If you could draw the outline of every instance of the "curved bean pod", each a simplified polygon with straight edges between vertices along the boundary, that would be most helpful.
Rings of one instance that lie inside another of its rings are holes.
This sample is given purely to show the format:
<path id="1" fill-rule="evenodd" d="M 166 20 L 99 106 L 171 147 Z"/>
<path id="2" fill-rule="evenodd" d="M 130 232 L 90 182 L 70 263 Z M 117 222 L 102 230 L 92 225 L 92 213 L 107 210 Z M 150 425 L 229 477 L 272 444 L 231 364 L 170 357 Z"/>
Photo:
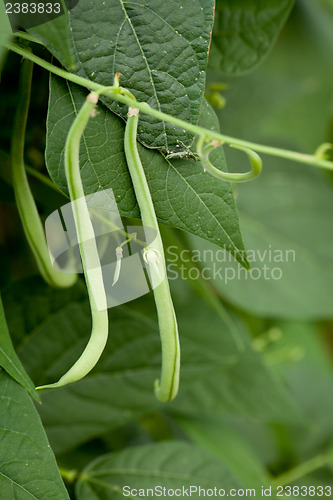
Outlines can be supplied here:
<path id="1" fill-rule="evenodd" d="M 50 285 L 56 288 L 70 287 L 74 284 L 77 278 L 76 274 L 60 272 L 53 268 L 50 257 L 44 231 L 33 196 L 31 192 L 24 163 L 24 141 L 30 100 L 33 63 L 28 60 L 23 60 L 21 70 L 19 88 L 19 96 L 17 108 L 14 121 L 14 125 L 12 137 L 11 152 L 12 174 L 15 197 L 20 217 L 27 240 L 36 260 L 39 271 L 45 281 Z"/>
<path id="2" fill-rule="evenodd" d="M 162 347 L 162 360 L 161 379 L 155 381 L 155 395 L 160 401 L 165 402 L 172 400 L 177 395 L 179 383 L 180 355 L 180 349 L 177 323 L 167 278 L 163 245 L 149 188 L 137 148 L 137 130 L 139 109 L 129 108 L 128 117 L 125 130 L 125 139 L 124 143 L 127 162 L 141 214 L 142 222 L 145 227 L 155 228 L 157 235 L 155 241 L 144 253 L 145 261 L 152 264 L 151 274 L 153 291 L 157 310 Z M 159 281 L 160 276 L 165 276 L 158 286 L 154 287 L 154 278 Z"/>
<path id="3" fill-rule="evenodd" d="M 57 383 L 37 387 L 36 389 L 52 388 L 59 387 L 78 381 L 91 371 L 98 361 L 106 344 L 108 336 L 108 315 L 106 297 L 95 236 L 84 194 L 79 165 L 79 157 L 80 141 L 89 119 L 98 99 L 97 94 L 91 93 L 79 112 L 68 134 L 65 147 L 65 171 L 71 200 L 76 202 L 72 204 L 74 220 L 79 243 L 80 252 L 90 303 L 92 319 L 92 329 L 90 338 L 85 349 L 80 357 L 67 373 L 62 376 Z M 85 242 L 89 242 L 88 246 Z"/>

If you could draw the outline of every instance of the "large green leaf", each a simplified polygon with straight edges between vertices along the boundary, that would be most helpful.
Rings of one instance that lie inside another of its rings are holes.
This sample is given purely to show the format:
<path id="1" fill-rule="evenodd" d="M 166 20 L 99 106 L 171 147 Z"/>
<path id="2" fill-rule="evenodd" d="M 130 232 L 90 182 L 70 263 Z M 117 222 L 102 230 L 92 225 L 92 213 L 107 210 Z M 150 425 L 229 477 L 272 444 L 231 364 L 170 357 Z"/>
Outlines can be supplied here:
<path id="1" fill-rule="evenodd" d="M 267 347 L 265 355 L 271 364 L 279 360 L 278 369 L 283 373 L 292 393 L 294 401 L 311 424 L 305 428 L 301 428 L 294 424 L 287 425 L 286 437 L 290 439 L 294 455 L 300 463 L 322 453 L 333 449 L 333 397 L 331 389 L 333 382 L 333 371 L 330 353 L 327 348 L 327 339 L 321 328 L 314 324 L 287 321 L 289 322 L 280 322 L 276 325 L 280 332 L 280 340 Z"/>
<path id="2" fill-rule="evenodd" d="M 139 145 L 139 153 L 143 163 L 158 219 L 161 222 L 193 233 L 228 249 L 243 265 L 247 265 L 243 250 L 243 244 L 239 230 L 237 212 L 230 184 L 218 181 L 204 172 L 200 163 L 189 159 L 166 160 L 162 154 Z M 124 135 L 124 122 L 107 110 L 104 106 L 100 104 L 97 116 L 89 122 L 84 134 L 81 146 L 80 160 L 82 181 L 87 195 L 102 189 L 112 188 L 121 214 L 132 217 L 140 217 L 125 158 L 123 141 Z M 46 163 L 51 176 L 60 189 L 67 193 L 63 154 L 67 133 L 78 110 L 84 101 L 87 92 L 56 78 L 52 78 L 47 128 Z M 201 125 L 211 128 L 217 128 L 216 115 L 204 100 L 200 121 Z M 217 167 L 222 169 L 226 168 L 223 152 L 216 151 L 212 158 Z"/>
<path id="3" fill-rule="evenodd" d="M 40 401 L 39 397 L 38 397 L 33 384 L 23 367 L 13 347 L 11 339 L 8 330 L 2 303 L 1 296 L 0 297 L 0 366 L 19 383 L 28 390 L 31 395 L 38 401 Z"/>
<path id="4" fill-rule="evenodd" d="M 217 68 L 224 74 L 229 75 L 241 74 L 252 69 L 260 63 L 270 50 L 276 39 L 293 6 L 294 0 L 217 0 L 216 9 L 216 17 L 212 40 L 212 51 L 210 59 L 210 66 Z"/>
<path id="5" fill-rule="evenodd" d="M 214 455 L 223 462 L 227 463 L 237 478 L 248 488 L 257 488 L 263 485 L 269 486 L 269 477 L 266 472 L 264 466 L 251 448 L 242 437 L 222 420 L 218 421 L 211 419 L 194 419 L 178 418 L 177 422 L 185 431 L 193 441 L 193 442 Z"/>
<path id="6" fill-rule="evenodd" d="M 216 416 L 226 414 L 251 415 L 264 420 L 282 420 L 296 418 L 294 410 L 282 386 L 262 362 L 259 356 L 251 350 L 246 330 L 241 324 L 235 323 L 232 330 L 201 302 L 190 295 L 185 303 L 181 303 L 181 313 L 178 317 L 182 351 L 181 382 L 180 392 L 175 402 L 166 406 L 156 402 L 153 391 L 153 383 L 160 371 L 160 343 L 153 302 L 150 296 L 133 303 L 131 308 L 123 306 L 110 310 L 110 338 L 104 354 L 95 369 L 80 382 L 55 390 L 46 391 L 42 395 L 43 404 L 39 409 L 53 448 L 59 453 L 89 439 L 126 424 L 140 415 L 158 408 L 187 415 L 196 414 L 211 415 L 212 410 Z M 90 332 L 90 312 L 83 286 L 79 284 L 70 291 L 55 291 L 48 288 L 39 280 L 29 280 L 10 289 L 4 298 L 10 327 L 14 332 L 18 351 L 30 376 L 39 384 L 55 381 L 69 368 L 82 352 Z"/>
<path id="7" fill-rule="evenodd" d="M 101 1 L 80 0 L 77 6 L 69 12 L 70 28 L 72 34 L 76 63 L 75 73 L 106 86 L 112 85 L 115 72 L 121 72 L 121 84 L 132 92 L 137 99 L 148 102 L 150 106 L 193 123 L 198 122 L 205 82 L 205 75 L 213 18 L 214 0 L 196 0 L 181 2 L 174 0 L 152 0 L 139 3 L 116 0 L 107 2 Z M 184 148 L 192 142 L 192 136 L 183 130 L 145 115 L 141 120 L 139 139 L 148 146 L 170 151 Z M 125 117 L 127 112 L 126 108 L 104 98 L 104 102 L 115 112 Z M 43 39 L 48 48 L 65 64 L 64 58 L 54 51 L 53 44 L 47 33 L 43 32 Z"/>
<path id="8" fill-rule="evenodd" d="M 57 58 L 62 61 L 65 66 L 73 69 L 75 62 L 72 36 L 69 21 L 69 17 L 64 0 L 60 0 L 63 5 L 64 10 L 64 14 L 48 22 L 27 30 L 42 41 Z"/>
<path id="9" fill-rule="evenodd" d="M 192 486 L 191 498 L 202 498 L 203 490 L 199 495 L 199 486 L 203 489 L 213 491 L 215 486 L 217 490 L 225 490 L 225 495 L 229 494 L 229 490 L 241 488 L 241 485 L 226 466 L 208 453 L 195 446 L 180 442 L 165 442 L 156 444 L 132 448 L 116 453 L 109 454 L 101 457 L 89 464 L 83 471 L 76 488 L 77 497 L 81 500 L 89 500 L 93 497 L 101 500 L 120 499 L 128 495 L 129 490 L 136 489 L 138 494 L 139 490 L 143 489 L 159 487 L 163 495 L 163 488 L 177 490 L 176 495 L 183 497 L 188 495 Z"/>
<path id="10" fill-rule="evenodd" d="M 332 247 L 333 243 L 332 222 L 332 186 L 330 177 L 322 172 L 316 172 L 314 168 L 263 156 L 264 166 L 262 175 L 255 182 L 241 185 L 237 187 L 242 232 L 252 266 L 261 268 L 262 276 L 256 281 L 240 271 L 241 279 L 237 280 L 238 270 L 226 257 L 226 262 L 214 262 L 218 268 L 231 267 L 230 276 L 235 269 L 236 278 L 223 285 L 217 274 L 214 284 L 233 302 L 251 312 L 266 316 L 315 318 L 332 316 Z M 332 19 L 328 11 L 308 0 L 298 2 L 270 57 L 255 72 L 238 79 L 233 79 L 227 93 L 227 106 L 218 114 L 225 131 L 230 135 L 258 142 L 311 153 L 323 142 L 332 141 L 332 105 L 333 101 L 331 51 L 333 42 Z M 295 263 L 290 256 L 289 262 L 268 262 L 270 250 L 295 250 Z M 280 280 L 265 279 L 262 268 L 266 265 L 271 268 L 281 267 L 283 274 Z M 202 242 L 198 240 L 195 245 L 202 248 Z M 217 75 L 211 75 L 212 81 L 216 81 Z M 256 262 L 251 259 L 254 250 Z M 213 251 L 222 254 L 216 247 Z M 214 266 L 209 262 L 203 265 Z M 263 259 L 260 263 L 259 252 Z"/>
<path id="11" fill-rule="evenodd" d="M 54 456 L 50 448 L 38 415 L 29 396 L 25 390 L 4 371 L 0 368 L 0 385 L 1 391 L 0 408 L 0 484 L 1 498 L 5 500 L 44 500 L 48 499 L 57 500 L 69 500 L 68 494 L 61 479 Z"/>
<path id="12" fill-rule="evenodd" d="M 238 187 L 238 201 L 242 231 L 246 243 L 248 256 L 252 269 L 250 273 L 239 267 L 220 249 L 198 239 L 194 242 L 194 246 L 199 251 L 203 265 L 214 284 L 227 298 L 239 307 L 258 315 L 291 318 L 301 317 L 311 319 L 332 317 L 333 279 L 333 239 L 332 216 L 333 206 L 332 187 L 326 174 L 294 164 L 285 166 L 279 160 L 266 160 L 264 172 L 256 182 Z"/>
<path id="13" fill-rule="evenodd" d="M 332 141 L 331 129 L 333 93 L 332 82 L 333 73 L 331 48 L 333 44 L 332 18 L 327 10 L 322 9 L 318 2 L 314 3 L 310 0 L 303 0 L 298 2 L 269 58 L 253 72 L 238 78 L 229 79 L 230 85 L 225 94 L 227 105 L 217 113 L 224 131 L 234 137 L 311 153 L 323 142 Z M 209 72 L 207 81 L 212 84 L 221 78 L 221 74 Z M 267 158 L 263 158 L 265 167 Z"/>

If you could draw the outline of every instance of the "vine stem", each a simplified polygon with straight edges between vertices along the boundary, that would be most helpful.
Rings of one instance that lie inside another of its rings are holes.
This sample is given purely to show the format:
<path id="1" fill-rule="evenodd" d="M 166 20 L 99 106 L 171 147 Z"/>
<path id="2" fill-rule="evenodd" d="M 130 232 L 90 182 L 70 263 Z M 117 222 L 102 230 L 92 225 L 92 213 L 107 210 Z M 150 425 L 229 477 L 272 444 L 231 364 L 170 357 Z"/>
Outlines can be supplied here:
<path id="1" fill-rule="evenodd" d="M 98 100 L 97 94 L 91 93 L 87 97 L 72 125 L 67 137 L 65 148 L 65 170 L 70 196 L 82 263 L 88 292 L 92 318 L 92 329 L 89 341 L 81 356 L 69 370 L 56 383 L 40 386 L 35 389 L 55 388 L 59 387 L 78 381 L 91 371 L 98 361 L 106 344 L 108 336 L 108 319 L 107 302 L 99 256 L 95 236 L 86 201 L 82 183 L 79 163 L 80 141 L 91 114 Z"/>
<path id="2" fill-rule="evenodd" d="M 294 482 L 319 469 L 329 464 L 332 460 L 332 456 L 329 454 L 321 454 L 311 459 L 288 471 L 275 478 L 272 485 L 280 486 L 284 486 Z"/>
<path id="3" fill-rule="evenodd" d="M 7 48 L 20 55 L 34 62 L 45 69 L 58 76 L 86 88 L 108 96 L 114 100 L 129 106 L 134 106 L 142 112 L 150 115 L 200 136 L 205 138 L 206 141 L 215 140 L 228 144 L 232 144 L 251 149 L 257 152 L 290 160 L 330 170 L 333 170 L 333 162 L 316 157 L 316 156 L 259 144 L 225 135 L 187 122 L 150 107 L 144 102 L 134 100 L 128 95 L 122 95 L 127 92 L 122 87 L 111 89 L 74 74 L 68 72 L 55 66 L 13 43 L 9 42 L 4 44 Z"/>
<path id="4" fill-rule="evenodd" d="M 25 165 L 26 172 L 30 175 L 58 193 L 64 196 L 64 194 L 51 179 L 42 173 L 31 167 L 27 165 Z"/>
<path id="5" fill-rule="evenodd" d="M 68 273 L 59 271 L 53 268 L 48 248 L 42 223 L 32 194 L 30 188 L 24 163 L 24 153 L 25 135 L 30 99 L 33 68 L 33 62 L 25 60 L 22 64 L 20 75 L 18 104 L 14 120 L 11 148 L 12 178 L 16 202 L 23 228 L 30 247 L 35 257 L 39 271 L 45 281 L 51 286 L 58 288 L 63 288 L 72 286 L 75 282 L 77 278 L 76 274 Z"/>
<path id="6" fill-rule="evenodd" d="M 151 195 L 142 164 L 137 149 L 137 131 L 139 110 L 130 107 L 126 125 L 124 143 L 127 162 L 141 214 L 142 222 L 144 227 L 156 229 L 156 238 L 143 255 L 146 261 L 151 264 L 151 275 L 152 285 L 158 316 L 158 320 L 162 346 L 162 362 L 161 379 L 155 381 L 155 395 L 160 401 L 165 402 L 172 400 L 177 395 L 179 383 L 180 357 L 180 349 L 177 323 L 168 283 L 163 245 Z M 163 281 L 157 285 L 161 276 Z"/>
<path id="7" fill-rule="evenodd" d="M 261 173 L 262 167 L 262 161 L 259 155 L 251 149 L 238 145 L 230 144 L 230 147 L 243 151 L 246 153 L 250 160 L 251 166 L 251 171 L 244 173 L 231 173 L 222 171 L 213 166 L 209 159 L 210 152 L 217 147 L 223 145 L 218 141 L 214 140 L 204 146 L 205 141 L 205 137 L 201 136 L 197 144 L 197 152 L 200 158 L 204 171 L 206 171 L 217 178 L 230 182 L 244 182 L 255 178 Z"/>

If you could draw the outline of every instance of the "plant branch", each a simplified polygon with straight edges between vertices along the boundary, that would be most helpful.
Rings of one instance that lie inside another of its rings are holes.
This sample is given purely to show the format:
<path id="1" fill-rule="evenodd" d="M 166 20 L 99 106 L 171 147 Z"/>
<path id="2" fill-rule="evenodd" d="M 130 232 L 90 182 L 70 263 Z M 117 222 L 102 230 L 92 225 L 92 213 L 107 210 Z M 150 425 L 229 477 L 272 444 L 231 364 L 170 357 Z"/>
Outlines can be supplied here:
<path id="1" fill-rule="evenodd" d="M 140 102 L 133 99 L 129 96 L 127 91 L 121 87 L 112 90 L 97 83 L 68 72 L 34 55 L 28 51 L 10 42 L 5 44 L 7 48 L 20 55 L 32 61 L 45 69 L 58 76 L 86 88 L 108 96 L 114 100 L 129 106 L 134 106 L 142 112 L 150 115 L 205 138 L 206 141 L 215 140 L 228 144 L 233 144 L 251 149 L 257 152 L 298 162 L 330 170 L 333 170 L 333 162 L 319 158 L 316 156 L 259 144 L 225 135 L 187 122 L 175 117 L 147 106 L 146 102 Z"/>
<path id="2" fill-rule="evenodd" d="M 332 456 L 329 454 L 321 454 L 305 462 L 281 475 L 274 479 L 273 484 L 274 485 L 284 486 L 292 483 L 321 468 L 327 465 L 332 461 Z"/>
<path id="3" fill-rule="evenodd" d="M 29 175 L 30 175 L 38 180 L 47 186 L 60 194 L 65 195 L 50 178 L 33 168 L 27 165 L 25 165 L 25 169 Z"/>

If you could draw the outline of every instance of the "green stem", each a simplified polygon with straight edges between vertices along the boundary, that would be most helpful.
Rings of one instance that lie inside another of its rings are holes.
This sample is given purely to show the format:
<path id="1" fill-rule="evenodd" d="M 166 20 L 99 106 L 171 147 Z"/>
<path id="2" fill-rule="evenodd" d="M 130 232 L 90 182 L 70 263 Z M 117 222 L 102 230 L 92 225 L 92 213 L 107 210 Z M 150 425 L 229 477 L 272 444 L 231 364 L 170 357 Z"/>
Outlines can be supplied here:
<path id="1" fill-rule="evenodd" d="M 330 170 L 333 170 L 333 162 L 318 158 L 314 155 L 303 154 L 298 152 L 263 145 L 225 135 L 187 122 L 147 106 L 146 103 L 137 101 L 126 95 L 121 94 L 126 93 L 126 89 L 119 88 L 113 90 L 107 89 L 99 84 L 68 72 L 51 64 L 10 42 L 4 45 L 9 49 L 34 62 L 54 74 L 79 85 L 106 95 L 115 100 L 129 106 L 134 106 L 142 112 L 150 115 L 193 133 L 206 138 L 206 142 L 214 140 L 229 144 L 233 144 L 257 151 L 257 152 L 290 160 Z"/>
<path id="2" fill-rule="evenodd" d="M 59 466 L 59 471 L 61 476 L 68 484 L 72 484 L 77 478 L 78 476 L 78 471 L 74 469 L 72 470 L 67 469 L 60 467 Z"/>
<path id="3" fill-rule="evenodd" d="M 97 94 L 89 94 L 72 125 L 66 140 L 65 151 L 65 170 L 72 206 L 73 213 L 80 251 L 81 258 L 89 297 L 92 319 L 92 329 L 89 341 L 81 356 L 65 375 L 63 375 L 57 383 L 41 386 L 36 389 L 60 387 L 78 381 L 91 371 L 98 361 L 106 344 L 108 336 L 108 320 L 107 303 L 102 273 L 95 236 L 86 201 L 82 183 L 79 162 L 80 142 L 85 128 L 98 99 Z"/>
<path id="4" fill-rule="evenodd" d="M 97 211 L 93 209 L 90 209 L 91 214 L 93 215 L 100 220 L 110 227 L 113 231 L 116 231 L 121 235 L 129 239 L 128 240 L 128 241 L 132 241 L 144 247 L 146 246 L 146 243 L 136 237 L 136 233 L 132 233 L 130 234 L 120 228 L 110 220 L 105 218 L 104 216 Z"/>
<path id="5" fill-rule="evenodd" d="M 180 356 L 180 349 L 178 335 L 178 329 L 167 277 L 163 245 L 151 195 L 142 164 L 137 149 L 137 142 L 138 110 L 131 108 L 126 124 L 124 145 L 127 162 L 141 214 L 142 222 L 145 227 L 155 229 L 157 235 L 154 241 L 149 247 L 148 252 L 155 252 L 156 259 L 152 262 L 157 266 L 157 270 L 151 269 L 152 285 L 157 311 L 162 347 L 162 362 L 161 379 L 155 382 L 155 395 L 161 401 L 166 402 L 171 400 L 177 395 L 179 382 Z M 160 276 L 164 277 L 162 282 L 156 286 Z M 145 261 L 149 262 L 148 255 Z"/>
<path id="6" fill-rule="evenodd" d="M 323 454 L 315 457 L 307 461 L 274 479 L 272 485 L 278 486 L 279 485 L 284 486 L 290 484 L 323 467 L 332 461 L 332 457 L 328 454 Z"/>
<path id="7" fill-rule="evenodd" d="M 65 196 L 64 194 L 50 178 L 40 172 L 29 166 L 25 165 L 25 168 L 28 174 L 37 179 L 44 184 L 60 194 L 64 195 Z"/>
<path id="8" fill-rule="evenodd" d="M 77 275 L 58 271 L 52 267 L 52 265 L 43 227 L 38 212 L 34 199 L 31 192 L 26 173 L 24 162 L 24 141 L 30 100 L 33 65 L 31 61 L 25 60 L 22 64 L 20 76 L 18 105 L 15 116 L 12 137 L 11 152 L 12 174 L 15 197 L 22 224 L 30 247 L 35 257 L 39 271 L 46 282 L 50 285 L 57 288 L 67 287 L 71 286 L 76 282 Z"/>
<path id="9" fill-rule="evenodd" d="M 20 31 L 18 31 L 14 33 L 14 36 L 27 41 L 35 43 L 40 45 L 44 45 L 41 41 L 32 35 L 26 32 Z"/>

